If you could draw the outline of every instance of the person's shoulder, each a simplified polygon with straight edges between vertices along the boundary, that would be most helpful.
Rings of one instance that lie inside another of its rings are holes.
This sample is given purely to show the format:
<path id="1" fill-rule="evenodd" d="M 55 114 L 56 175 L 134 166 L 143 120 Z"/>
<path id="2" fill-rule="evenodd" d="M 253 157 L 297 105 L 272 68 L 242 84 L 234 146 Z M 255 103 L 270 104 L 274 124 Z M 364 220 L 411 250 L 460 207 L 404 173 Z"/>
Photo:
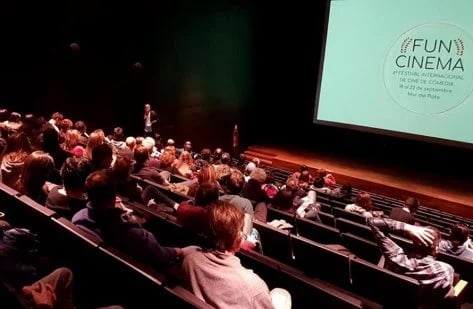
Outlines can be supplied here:
<path id="1" fill-rule="evenodd" d="M 441 266 L 441 268 L 445 269 L 446 270 L 450 273 L 454 273 L 454 267 L 449 264 L 445 262 L 441 261 L 435 260 L 435 264 L 436 263 Z"/>

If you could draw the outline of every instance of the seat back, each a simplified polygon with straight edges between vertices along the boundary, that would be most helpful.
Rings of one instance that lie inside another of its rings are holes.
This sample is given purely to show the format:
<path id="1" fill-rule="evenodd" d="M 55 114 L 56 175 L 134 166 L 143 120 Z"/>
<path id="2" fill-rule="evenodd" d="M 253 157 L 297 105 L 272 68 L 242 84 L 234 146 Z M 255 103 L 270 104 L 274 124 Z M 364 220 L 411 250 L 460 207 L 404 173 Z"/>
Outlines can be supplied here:
<path id="1" fill-rule="evenodd" d="M 308 219 L 298 218 L 296 222 L 296 232 L 300 235 L 304 237 L 320 243 L 331 244 L 340 242 L 340 230 L 334 227 L 331 227 L 324 224 L 313 221 Z"/>
<path id="2" fill-rule="evenodd" d="M 343 233 L 350 233 L 366 239 L 369 240 L 374 240 L 374 236 L 372 231 L 370 227 L 366 225 L 357 223 L 343 218 L 337 218 L 336 221 L 336 227 Z"/>
<path id="3" fill-rule="evenodd" d="M 292 236 L 291 239 L 295 257 L 295 267 L 302 271 L 309 276 L 313 277 L 313 276 L 345 288 L 349 286 L 349 255 L 330 249 L 323 245 L 299 236 Z"/>
<path id="4" fill-rule="evenodd" d="M 350 233 L 342 233 L 341 236 L 342 240 L 342 244 L 346 247 L 358 257 L 363 259 L 374 264 L 377 264 L 381 256 L 381 252 L 378 246 L 375 242 L 367 240 Z"/>
<path id="5" fill-rule="evenodd" d="M 270 289 L 277 287 L 286 289 L 291 295 L 293 308 L 304 308 L 311 307 L 307 299 L 309 298 L 317 300 L 317 306 L 321 308 L 377 308 L 377 304 L 370 303 L 369 301 L 320 279 L 310 278 L 294 268 L 268 257 L 253 251 L 242 251 L 237 254 L 241 261 L 242 265 L 249 269 L 253 269 L 267 284 Z"/>
<path id="6" fill-rule="evenodd" d="M 317 213 L 318 214 L 320 218 L 322 223 L 326 225 L 331 227 L 335 227 L 335 218 L 332 214 L 321 211 Z"/>
<path id="7" fill-rule="evenodd" d="M 365 225 L 366 223 L 366 217 L 365 217 L 360 214 L 354 213 L 347 211 L 342 208 L 338 208 L 336 206 L 333 210 L 333 215 L 338 218 L 343 218 L 360 224 Z"/>
<path id="8" fill-rule="evenodd" d="M 254 221 L 253 226 L 259 231 L 260 239 L 261 253 L 266 256 L 270 257 L 287 264 L 292 264 L 294 259 L 292 250 L 289 239 L 289 235 L 292 231 L 281 230 L 273 227 L 265 223 Z"/>
<path id="9" fill-rule="evenodd" d="M 159 303 L 159 307 L 168 308 L 213 308 L 181 286 L 165 286 L 165 277 L 147 265 L 138 263 L 130 257 L 113 248 L 107 247 L 101 247 L 100 252 L 102 261 L 106 266 L 106 268 L 114 278 L 120 278 L 120 282 L 126 282 L 126 285 L 122 285 L 116 288 L 114 292 L 126 308 L 146 308 L 153 303 Z"/>
<path id="10" fill-rule="evenodd" d="M 417 308 L 419 298 L 420 286 L 417 280 L 401 275 L 397 274 L 361 259 L 353 259 L 351 262 L 351 281 L 354 292 L 380 303 L 384 305 L 384 308 Z"/>

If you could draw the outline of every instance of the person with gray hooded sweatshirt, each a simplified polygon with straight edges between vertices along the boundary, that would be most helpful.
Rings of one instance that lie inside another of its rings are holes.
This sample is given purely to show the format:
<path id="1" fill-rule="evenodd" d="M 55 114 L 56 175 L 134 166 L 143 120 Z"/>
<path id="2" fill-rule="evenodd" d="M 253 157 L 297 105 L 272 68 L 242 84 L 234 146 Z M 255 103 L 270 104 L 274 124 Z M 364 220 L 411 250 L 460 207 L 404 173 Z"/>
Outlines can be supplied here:
<path id="1" fill-rule="evenodd" d="M 470 241 L 469 236 L 469 228 L 463 224 L 455 224 L 451 229 L 450 233 L 449 240 L 442 240 L 439 247 L 440 251 L 446 253 L 458 256 L 467 259 L 473 260 L 473 251 L 468 245 Z"/>

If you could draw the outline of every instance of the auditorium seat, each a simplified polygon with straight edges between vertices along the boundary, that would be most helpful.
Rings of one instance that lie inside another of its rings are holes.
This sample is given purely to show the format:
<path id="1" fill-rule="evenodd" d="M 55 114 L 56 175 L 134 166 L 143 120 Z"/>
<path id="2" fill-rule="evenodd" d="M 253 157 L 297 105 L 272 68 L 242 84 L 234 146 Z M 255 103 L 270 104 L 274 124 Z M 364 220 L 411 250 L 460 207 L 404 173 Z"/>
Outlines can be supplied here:
<path id="1" fill-rule="evenodd" d="M 328 284 L 322 280 L 308 277 L 301 272 L 290 266 L 268 256 L 264 256 L 254 251 L 240 250 L 236 255 L 241 259 L 242 265 L 253 270 L 265 280 L 270 288 L 279 287 L 287 289 L 291 294 L 293 298 L 293 308 L 313 308 L 313 302 L 307 302 L 308 295 L 319 304 L 328 304 L 324 308 L 380 308 L 379 305 L 341 288 Z M 169 242 L 176 234 L 180 234 L 184 239 L 181 245 L 203 245 L 197 240 L 196 242 L 189 240 L 196 236 L 188 231 L 184 231 L 176 233 L 176 229 L 183 229 L 180 225 L 175 222 L 171 216 L 167 216 L 160 214 L 156 214 L 156 226 L 161 228 L 152 232 L 164 236 L 163 242 Z M 282 242 L 276 239 L 272 245 L 276 249 L 284 246 Z M 268 231 L 271 240 L 274 235 L 280 235 L 280 233 L 273 233 Z M 266 247 L 271 246 L 268 243 Z"/>
<path id="2" fill-rule="evenodd" d="M 335 227 L 335 219 L 334 215 L 321 211 L 318 213 L 322 223 L 328 226 Z"/>
<path id="3" fill-rule="evenodd" d="M 189 291 L 178 285 L 166 285 L 164 276 L 148 266 L 137 262 L 128 256 L 113 248 L 107 247 L 100 247 L 100 251 L 104 262 L 111 278 L 120 278 L 120 282 L 126 282 L 126 284 L 121 286 L 119 290 L 114 292 L 126 308 L 147 308 L 151 304 L 159 304 L 159 307 L 168 308 L 214 308 L 195 296 Z"/>
<path id="4" fill-rule="evenodd" d="M 298 218 L 295 225 L 295 233 L 304 237 L 320 243 L 329 244 L 340 243 L 340 230 L 336 228 L 320 223 L 307 219 L 302 218 Z"/>
<path id="5" fill-rule="evenodd" d="M 368 240 L 374 240 L 374 237 L 370 227 L 367 226 L 367 225 L 356 223 L 352 221 L 342 218 L 336 218 L 336 227 L 343 233 L 351 233 L 360 237 L 364 238 Z"/>
<path id="6" fill-rule="evenodd" d="M 292 264 L 294 260 L 292 249 L 291 247 L 289 235 L 291 231 L 277 229 L 265 223 L 258 222 L 254 222 L 253 226 L 258 230 L 260 237 L 260 247 L 262 255 L 268 256 L 286 264 Z"/>
<path id="7" fill-rule="evenodd" d="M 437 255 L 437 259 L 451 265 L 454 269 L 456 273 L 460 275 L 460 279 L 467 281 L 471 284 L 473 281 L 473 260 L 464 258 L 446 253 L 441 252 Z M 473 290 L 471 286 L 467 292 L 467 298 L 471 303 L 473 300 Z"/>
<path id="8" fill-rule="evenodd" d="M 54 211 L 43 206 L 26 196 L 22 195 L 23 196 L 13 196 L 3 203 L 0 207 L 2 211 L 7 215 L 5 219 L 15 226 L 18 226 L 18 224 L 27 223 L 27 228 L 34 230 L 39 230 L 43 226 L 49 222 L 50 218 L 57 215 Z"/>
<path id="9" fill-rule="evenodd" d="M 396 274 L 388 270 L 379 267 L 369 262 L 359 259 L 351 259 L 351 281 L 354 292 L 380 303 L 384 305 L 384 308 L 418 308 L 419 286 L 420 286 L 417 280 L 401 275 Z"/>
<path id="10" fill-rule="evenodd" d="M 321 211 L 322 211 L 329 214 L 333 214 L 333 210 L 331 205 L 330 205 L 325 202 L 321 202 L 317 201 L 320 205 L 321 207 Z"/>
<path id="11" fill-rule="evenodd" d="M 291 239 L 293 249 L 295 257 L 295 267 L 303 271 L 307 275 L 311 277 L 316 277 L 325 280 L 343 288 L 347 288 L 349 285 L 349 274 L 350 270 L 349 257 L 347 254 L 328 248 L 328 247 L 299 236 L 292 236 Z"/>
<path id="12" fill-rule="evenodd" d="M 365 225 L 366 223 L 366 217 L 363 216 L 363 215 L 347 211 L 341 208 L 334 207 L 333 210 L 333 215 L 337 218 L 343 218 L 354 222 L 357 223 Z"/>
<path id="13" fill-rule="evenodd" d="M 288 213 L 288 212 L 277 209 L 270 206 L 268 206 L 267 209 L 267 222 L 271 222 L 272 220 L 276 220 L 283 219 L 287 222 L 291 224 L 293 224 L 295 219 L 295 216 L 292 214 Z"/>
<path id="14" fill-rule="evenodd" d="M 363 259 L 374 264 L 377 264 L 381 256 L 381 252 L 378 246 L 375 242 L 371 241 L 365 239 L 350 233 L 341 233 L 342 244 L 346 247 L 358 257 Z"/>
<path id="15" fill-rule="evenodd" d="M 270 289 L 277 287 L 288 290 L 292 298 L 292 308 L 313 308 L 315 302 L 319 308 L 381 308 L 379 304 L 373 302 L 346 290 L 331 284 L 323 280 L 315 278 L 310 278 L 298 270 L 273 259 L 259 254 L 253 251 L 240 251 L 237 255 L 245 267 L 252 269 L 265 281 Z"/>

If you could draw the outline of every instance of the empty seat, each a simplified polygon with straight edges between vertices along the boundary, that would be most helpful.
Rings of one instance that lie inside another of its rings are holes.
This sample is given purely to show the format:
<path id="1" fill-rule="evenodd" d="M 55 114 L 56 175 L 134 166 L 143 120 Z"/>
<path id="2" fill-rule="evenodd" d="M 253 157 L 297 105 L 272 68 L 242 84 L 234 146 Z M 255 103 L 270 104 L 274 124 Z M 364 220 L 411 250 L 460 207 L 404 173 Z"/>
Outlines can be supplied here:
<path id="1" fill-rule="evenodd" d="M 374 264 L 377 264 L 381 256 L 381 252 L 378 246 L 375 242 L 371 241 L 365 239 L 350 233 L 341 233 L 342 240 L 342 244 L 346 247 L 358 257 L 363 259 Z"/>
<path id="2" fill-rule="evenodd" d="M 332 214 L 321 211 L 318 213 L 322 223 L 329 226 L 334 227 L 335 227 L 335 218 Z"/>
<path id="3" fill-rule="evenodd" d="M 376 265 L 360 259 L 353 259 L 351 262 L 351 281 L 354 292 L 380 303 L 384 305 L 384 308 L 418 308 L 419 286 L 418 281 L 405 276 L 396 274 L 388 270 L 381 268 Z"/>
<path id="4" fill-rule="evenodd" d="M 336 221 L 336 227 L 343 233 L 351 233 L 360 237 L 364 238 L 368 240 L 374 240 L 374 237 L 370 227 L 366 225 L 361 224 L 342 218 L 337 218 Z"/>
<path id="5" fill-rule="evenodd" d="M 338 218 L 338 217 L 342 218 L 361 224 L 366 224 L 366 220 L 367 218 L 360 214 L 355 213 L 347 211 L 341 208 L 333 208 L 333 215 Z"/>
<path id="6" fill-rule="evenodd" d="M 295 266 L 308 275 L 322 279 L 342 287 L 349 287 L 349 255 L 330 249 L 325 246 L 299 236 L 293 236 L 291 239 L 295 257 Z"/>
<path id="7" fill-rule="evenodd" d="M 261 254 L 271 257 L 286 264 L 290 264 L 294 261 L 292 249 L 290 245 L 289 239 L 289 235 L 292 231 L 281 230 L 273 227 L 265 223 L 258 222 L 254 222 L 254 227 L 258 230 L 260 237 Z"/>
<path id="8" fill-rule="evenodd" d="M 299 235 L 317 242 L 327 244 L 340 243 L 340 233 L 339 229 L 320 223 L 311 220 L 298 218 L 295 225 L 295 232 Z"/>
<path id="9" fill-rule="evenodd" d="M 298 270 L 273 259 L 250 251 L 242 251 L 236 254 L 240 259 L 243 266 L 254 270 L 267 284 L 270 289 L 278 287 L 288 290 L 292 298 L 292 308 L 312 308 L 315 301 L 318 307 L 323 308 L 376 308 L 380 306 L 362 298 L 355 294 L 322 280 L 308 277 Z M 308 301 L 308 296 L 312 301 Z"/>

